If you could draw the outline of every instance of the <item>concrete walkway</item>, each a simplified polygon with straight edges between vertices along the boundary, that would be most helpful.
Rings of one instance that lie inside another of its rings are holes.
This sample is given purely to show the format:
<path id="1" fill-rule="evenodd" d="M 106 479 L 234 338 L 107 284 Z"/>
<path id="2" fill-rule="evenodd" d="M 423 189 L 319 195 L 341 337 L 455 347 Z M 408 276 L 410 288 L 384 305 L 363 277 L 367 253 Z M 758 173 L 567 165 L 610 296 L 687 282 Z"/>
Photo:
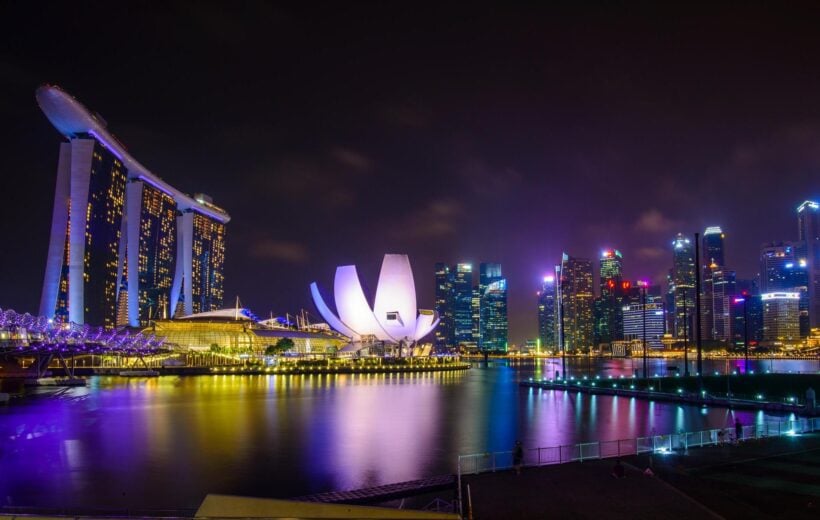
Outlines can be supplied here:
<path id="1" fill-rule="evenodd" d="M 774 438 L 731 445 L 690 449 L 688 453 L 631 456 L 623 459 L 626 469 L 626 479 L 614 479 L 611 475 L 614 459 L 524 468 L 520 476 L 508 471 L 467 476 L 462 479 L 465 518 L 468 511 L 467 483 L 469 485 L 473 519 L 516 518 L 624 519 L 731 518 L 820 518 L 820 434 L 807 434 L 802 436 Z M 655 477 L 645 476 L 642 471 L 651 464 Z"/>

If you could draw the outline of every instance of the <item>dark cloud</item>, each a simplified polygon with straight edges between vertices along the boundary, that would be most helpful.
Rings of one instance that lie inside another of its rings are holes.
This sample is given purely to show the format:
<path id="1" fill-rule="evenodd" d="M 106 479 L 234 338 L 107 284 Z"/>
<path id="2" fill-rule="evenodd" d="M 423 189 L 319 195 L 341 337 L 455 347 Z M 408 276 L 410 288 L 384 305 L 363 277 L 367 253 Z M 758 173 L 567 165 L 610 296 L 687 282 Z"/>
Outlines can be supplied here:
<path id="1" fill-rule="evenodd" d="M 654 208 L 646 211 L 640 215 L 635 224 L 634 227 L 637 232 L 643 232 L 656 234 L 669 233 L 682 225 L 681 221 L 669 218 L 660 211 Z"/>
<path id="2" fill-rule="evenodd" d="M 293 242 L 281 241 L 267 238 L 259 241 L 251 246 L 250 254 L 256 259 L 278 261 L 288 263 L 301 264 L 306 262 L 309 257 L 308 249 L 304 244 Z"/>

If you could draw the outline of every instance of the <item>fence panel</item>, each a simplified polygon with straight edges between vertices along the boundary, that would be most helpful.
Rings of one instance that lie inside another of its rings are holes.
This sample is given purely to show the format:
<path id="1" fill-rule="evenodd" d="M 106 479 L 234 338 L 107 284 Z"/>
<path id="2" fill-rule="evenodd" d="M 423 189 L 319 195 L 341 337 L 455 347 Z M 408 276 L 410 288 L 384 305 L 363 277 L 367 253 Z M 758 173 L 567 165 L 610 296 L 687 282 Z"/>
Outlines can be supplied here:
<path id="1" fill-rule="evenodd" d="M 623 455 L 620 451 L 620 441 L 605 441 L 599 443 L 599 458 L 610 458 L 619 457 Z"/>
<path id="2" fill-rule="evenodd" d="M 653 441 L 653 437 L 637 437 L 637 454 L 645 453 L 654 451 Z"/>
<path id="3" fill-rule="evenodd" d="M 593 443 L 587 443 L 579 444 L 580 460 L 585 460 L 596 459 L 600 458 L 600 447 L 598 441 Z"/>
<path id="4" fill-rule="evenodd" d="M 575 461 L 581 460 L 580 445 L 576 444 L 574 445 L 568 445 L 560 447 L 560 463 L 566 462 Z"/>
<path id="5" fill-rule="evenodd" d="M 688 432 L 685 434 L 685 443 L 687 448 L 692 447 L 699 447 L 703 445 L 703 432 Z"/>
<path id="6" fill-rule="evenodd" d="M 554 446 L 552 447 L 544 447 L 536 449 L 537 455 L 538 465 L 543 465 L 558 464 L 562 462 L 561 457 L 561 446 Z"/>
<path id="7" fill-rule="evenodd" d="M 497 452 L 493 453 L 493 471 L 500 470 L 509 469 L 513 467 L 513 451 L 506 451 L 504 452 Z"/>
<path id="8" fill-rule="evenodd" d="M 723 429 L 715 429 L 675 434 L 659 435 L 629 439 L 526 449 L 524 455 L 524 465 L 536 466 L 604 458 L 610 458 L 661 451 L 685 450 L 689 448 L 715 445 L 733 440 L 736 432 L 735 427 Z M 809 432 L 820 430 L 820 417 L 816 418 L 801 418 L 791 421 L 769 421 L 751 425 L 743 426 L 739 440 L 743 440 Z M 473 474 L 513 468 L 513 451 L 462 455 L 458 457 L 459 474 Z"/>
<path id="9" fill-rule="evenodd" d="M 663 451 L 672 452 L 672 445 L 671 443 L 672 439 L 672 435 L 662 435 L 658 436 L 653 436 L 653 451 Z"/>
<path id="10" fill-rule="evenodd" d="M 637 443 L 636 439 L 624 439 L 617 441 L 619 446 L 619 452 L 621 456 L 637 454 Z"/>

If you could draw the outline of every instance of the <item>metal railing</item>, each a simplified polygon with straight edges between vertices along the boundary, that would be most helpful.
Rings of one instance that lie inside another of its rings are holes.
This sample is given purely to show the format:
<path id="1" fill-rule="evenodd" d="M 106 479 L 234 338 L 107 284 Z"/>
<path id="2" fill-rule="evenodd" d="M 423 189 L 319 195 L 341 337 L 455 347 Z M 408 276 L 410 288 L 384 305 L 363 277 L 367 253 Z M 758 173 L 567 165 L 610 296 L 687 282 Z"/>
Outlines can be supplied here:
<path id="1" fill-rule="evenodd" d="M 740 438 L 735 439 L 736 431 L 734 427 L 673 434 L 655 435 L 626 439 L 582 443 L 567 445 L 531 448 L 524 451 L 523 466 L 540 466 L 620 457 L 645 453 L 667 453 L 675 451 L 685 451 L 692 447 L 714 446 L 771 437 L 788 436 L 820 430 L 820 417 L 782 421 L 768 421 L 742 427 Z M 515 466 L 513 451 L 502 451 L 459 455 L 457 465 L 459 508 L 461 507 L 461 476 L 511 469 Z"/>

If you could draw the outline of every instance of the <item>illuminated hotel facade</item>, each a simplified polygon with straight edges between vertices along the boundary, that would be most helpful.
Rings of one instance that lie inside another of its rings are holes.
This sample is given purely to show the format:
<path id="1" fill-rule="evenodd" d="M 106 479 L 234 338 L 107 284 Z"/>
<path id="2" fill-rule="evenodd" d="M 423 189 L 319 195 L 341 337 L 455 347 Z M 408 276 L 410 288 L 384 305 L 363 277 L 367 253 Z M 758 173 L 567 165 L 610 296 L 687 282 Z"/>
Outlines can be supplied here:
<path id="1" fill-rule="evenodd" d="M 60 144 L 54 206 L 46 267 L 39 315 L 65 319 L 78 324 L 139 326 L 153 319 L 180 314 L 187 315 L 219 309 L 223 303 L 225 228 L 230 216 L 204 195 L 190 196 L 172 187 L 137 162 L 107 129 L 105 122 L 60 88 L 42 85 L 36 92 L 37 102 L 54 127 L 69 140 Z"/>

